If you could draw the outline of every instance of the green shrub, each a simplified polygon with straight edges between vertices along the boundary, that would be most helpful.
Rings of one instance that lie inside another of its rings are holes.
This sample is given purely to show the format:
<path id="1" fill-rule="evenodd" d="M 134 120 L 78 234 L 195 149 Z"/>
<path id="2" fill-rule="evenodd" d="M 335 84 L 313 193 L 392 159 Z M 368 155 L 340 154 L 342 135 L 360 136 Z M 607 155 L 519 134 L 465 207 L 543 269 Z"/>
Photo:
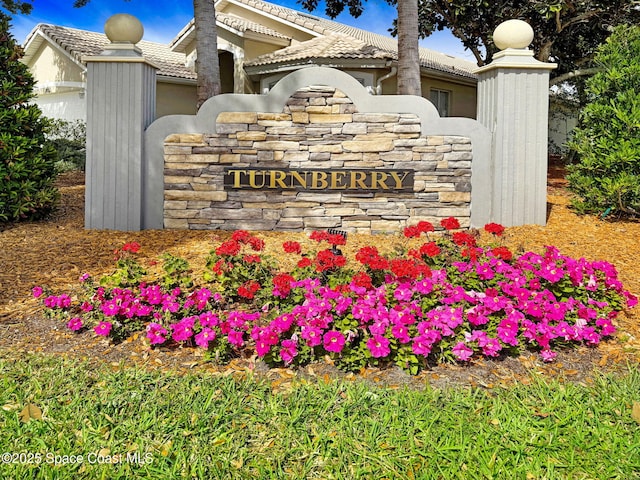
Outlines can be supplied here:
<path id="1" fill-rule="evenodd" d="M 43 217 L 52 210 L 58 197 L 57 191 L 53 184 L 55 177 L 55 151 L 46 141 L 45 135 L 48 124 L 37 105 L 27 103 L 33 96 L 34 81 L 26 65 L 20 62 L 22 51 L 9 32 L 9 17 L 0 11 L 0 70 L 2 74 L 0 81 L 0 223 L 23 219 L 34 219 Z"/>
<path id="2" fill-rule="evenodd" d="M 58 119 L 49 119 L 50 127 L 47 136 L 48 143 L 55 149 L 57 157 L 55 163 L 56 172 L 60 173 L 72 170 L 80 170 L 84 171 L 86 159 L 86 124 L 81 120 L 69 121 Z"/>
<path id="3" fill-rule="evenodd" d="M 601 70 L 587 81 L 587 93 L 589 100 L 581 114 L 581 126 L 575 130 L 574 139 L 570 146 L 578 155 L 578 162 L 570 167 L 568 177 L 570 189 L 579 197 L 574 201 L 575 208 L 584 213 L 640 215 L 640 26 L 623 26 L 616 29 L 606 43 L 599 48 L 595 60 Z"/>

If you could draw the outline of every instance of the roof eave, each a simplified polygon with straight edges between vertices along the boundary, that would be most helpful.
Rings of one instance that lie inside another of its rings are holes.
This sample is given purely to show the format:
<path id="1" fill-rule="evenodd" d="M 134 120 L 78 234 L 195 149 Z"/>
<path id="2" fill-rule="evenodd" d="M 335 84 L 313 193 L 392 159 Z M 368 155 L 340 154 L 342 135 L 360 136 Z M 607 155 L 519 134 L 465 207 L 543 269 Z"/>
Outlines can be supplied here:
<path id="1" fill-rule="evenodd" d="M 291 71 L 307 67 L 320 66 L 336 68 L 363 69 L 373 69 L 384 68 L 388 66 L 388 59 L 367 59 L 365 63 L 362 59 L 352 59 L 315 58 L 311 59 L 304 59 L 280 62 L 275 62 L 268 64 L 243 67 L 248 76 L 256 76 Z"/>

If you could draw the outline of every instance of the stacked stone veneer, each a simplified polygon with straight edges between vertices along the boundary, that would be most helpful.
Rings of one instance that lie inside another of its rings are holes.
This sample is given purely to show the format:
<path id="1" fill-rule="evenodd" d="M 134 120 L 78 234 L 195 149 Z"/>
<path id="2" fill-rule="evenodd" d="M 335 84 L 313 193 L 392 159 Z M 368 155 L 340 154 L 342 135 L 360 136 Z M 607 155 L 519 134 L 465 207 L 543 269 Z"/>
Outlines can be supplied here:
<path id="1" fill-rule="evenodd" d="M 186 229 L 313 230 L 333 227 L 352 232 L 371 233 L 396 231 L 423 219 L 436 224 L 443 218 L 451 216 L 458 218 L 463 226 L 469 225 L 470 210 L 472 145 L 470 139 L 462 136 L 421 136 L 420 118 L 414 114 L 390 113 L 358 113 L 357 106 L 338 89 L 322 87 L 310 87 L 299 90 L 287 100 L 282 113 L 238 112 L 223 112 L 216 118 L 216 134 L 171 134 L 164 140 L 164 228 Z M 224 167 L 360 169 L 414 169 L 414 192 L 395 193 L 389 192 L 363 193 L 332 192 L 224 190 Z"/>

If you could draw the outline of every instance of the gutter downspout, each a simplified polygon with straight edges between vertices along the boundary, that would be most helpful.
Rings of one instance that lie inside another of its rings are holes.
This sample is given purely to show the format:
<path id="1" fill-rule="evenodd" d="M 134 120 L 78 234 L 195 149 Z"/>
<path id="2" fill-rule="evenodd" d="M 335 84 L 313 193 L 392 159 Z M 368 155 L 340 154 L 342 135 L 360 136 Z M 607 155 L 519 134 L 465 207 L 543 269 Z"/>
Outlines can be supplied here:
<path id="1" fill-rule="evenodd" d="M 397 71 L 397 67 L 393 66 L 390 71 L 390 72 L 385 75 L 377 80 L 376 85 L 376 90 L 375 88 L 376 95 L 381 95 L 382 93 L 382 82 L 396 75 Z"/>

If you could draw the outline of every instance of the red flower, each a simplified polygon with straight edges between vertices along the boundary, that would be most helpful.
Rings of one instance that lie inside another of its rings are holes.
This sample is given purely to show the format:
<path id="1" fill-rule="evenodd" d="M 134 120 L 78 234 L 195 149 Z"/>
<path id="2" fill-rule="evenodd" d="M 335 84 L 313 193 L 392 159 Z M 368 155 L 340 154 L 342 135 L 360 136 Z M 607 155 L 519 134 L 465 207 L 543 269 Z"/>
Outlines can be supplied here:
<path id="1" fill-rule="evenodd" d="M 511 251 L 506 247 L 496 247 L 491 250 L 492 254 L 497 257 L 503 259 L 501 260 L 507 261 L 511 260 L 513 256 Z"/>
<path id="2" fill-rule="evenodd" d="M 389 265 L 388 260 L 381 256 L 380 256 L 376 247 L 367 246 L 361 248 L 356 255 L 356 260 L 374 270 L 383 270 L 387 269 Z"/>
<path id="3" fill-rule="evenodd" d="M 340 246 L 341 245 L 345 245 L 346 243 L 346 237 L 340 234 L 328 234 L 327 237 L 327 241 L 332 245 Z"/>
<path id="4" fill-rule="evenodd" d="M 458 220 L 456 218 L 452 217 L 448 217 L 448 218 L 443 219 L 439 222 L 443 228 L 447 230 L 453 230 L 458 229 L 460 228 L 460 224 Z"/>
<path id="5" fill-rule="evenodd" d="M 431 257 L 434 257 L 440 254 L 441 250 L 439 246 L 434 242 L 424 243 L 420 248 L 420 252 L 423 256 L 424 255 Z"/>
<path id="6" fill-rule="evenodd" d="M 425 233 L 433 232 L 434 231 L 434 227 L 430 222 L 426 221 L 422 221 L 418 222 L 417 227 L 420 231 L 420 232 Z"/>
<path id="7" fill-rule="evenodd" d="M 366 273 L 364 272 L 360 272 L 354 275 L 352 280 L 355 285 L 359 287 L 362 287 L 367 289 L 371 289 L 372 287 L 372 280 L 370 276 Z"/>
<path id="8" fill-rule="evenodd" d="M 283 250 L 287 253 L 301 254 L 301 247 L 299 243 L 294 241 L 288 241 L 283 243 Z"/>
<path id="9" fill-rule="evenodd" d="M 367 265 L 371 259 L 379 255 L 377 248 L 372 246 L 365 246 L 360 249 L 356 254 L 356 260 L 365 265 Z"/>
<path id="10" fill-rule="evenodd" d="M 122 246 L 122 251 L 128 251 L 132 253 L 137 253 L 140 249 L 141 247 L 139 243 L 135 242 L 128 242 L 130 243 L 125 243 L 123 247 Z"/>
<path id="11" fill-rule="evenodd" d="M 249 280 L 244 283 L 239 287 L 237 292 L 239 296 L 248 299 L 253 299 L 256 292 L 260 289 L 260 285 L 257 281 L 253 280 Z"/>
<path id="12" fill-rule="evenodd" d="M 233 256 L 237 255 L 241 249 L 241 244 L 237 241 L 232 239 L 227 241 L 223 243 L 217 248 L 215 253 L 220 256 L 224 255 Z"/>
<path id="13" fill-rule="evenodd" d="M 317 253 L 316 258 L 314 262 L 316 266 L 316 271 L 322 272 L 346 265 L 346 260 L 344 256 L 335 254 L 330 250 L 323 250 Z"/>
<path id="14" fill-rule="evenodd" d="M 299 260 L 297 264 L 298 268 L 304 268 L 308 267 L 313 264 L 312 263 L 311 259 L 307 257 L 304 257 L 300 260 Z"/>
<path id="15" fill-rule="evenodd" d="M 261 239 L 257 237 L 252 237 L 250 238 L 249 238 L 248 242 L 252 249 L 253 250 L 258 252 L 263 250 L 265 246 L 265 242 Z"/>
<path id="16" fill-rule="evenodd" d="M 466 232 L 454 232 L 453 235 L 453 241 L 456 245 L 461 246 L 465 246 L 474 247 L 476 244 L 476 240 L 474 236 Z"/>
<path id="17" fill-rule="evenodd" d="M 503 232 L 504 233 L 505 229 L 502 225 L 495 223 L 489 223 L 484 226 L 484 230 L 488 232 L 497 236 L 502 236 Z"/>
<path id="18" fill-rule="evenodd" d="M 391 260 L 391 271 L 399 278 L 405 277 L 415 279 L 418 274 L 418 270 L 415 264 L 412 260 L 398 258 Z"/>
<path id="19" fill-rule="evenodd" d="M 408 226 L 404 228 L 404 232 L 403 233 L 406 238 L 415 238 L 419 237 L 422 232 L 421 231 L 418 227 L 419 226 Z"/>
<path id="20" fill-rule="evenodd" d="M 233 232 L 232 236 L 232 240 L 233 240 L 240 243 L 247 243 L 251 237 L 251 235 L 248 231 L 244 230 L 238 230 Z"/>
<path id="21" fill-rule="evenodd" d="M 320 242 L 327 240 L 329 236 L 328 232 L 324 231 L 313 231 L 310 235 L 310 239 L 315 241 Z"/>
<path id="22" fill-rule="evenodd" d="M 295 281 L 294 277 L 288 274 L 284 273 L 280 273 L 273 277 L 273 281 L 274 285 L 281 289 L 291 289 L 291 283 Z"/>
<path id="23" fill-rule="evenodd" d="M 260 263 L 261 261 L 261 257 L 257 255 L 246 255 L 243 257 L 243 261 L 246 263 Z"/>

